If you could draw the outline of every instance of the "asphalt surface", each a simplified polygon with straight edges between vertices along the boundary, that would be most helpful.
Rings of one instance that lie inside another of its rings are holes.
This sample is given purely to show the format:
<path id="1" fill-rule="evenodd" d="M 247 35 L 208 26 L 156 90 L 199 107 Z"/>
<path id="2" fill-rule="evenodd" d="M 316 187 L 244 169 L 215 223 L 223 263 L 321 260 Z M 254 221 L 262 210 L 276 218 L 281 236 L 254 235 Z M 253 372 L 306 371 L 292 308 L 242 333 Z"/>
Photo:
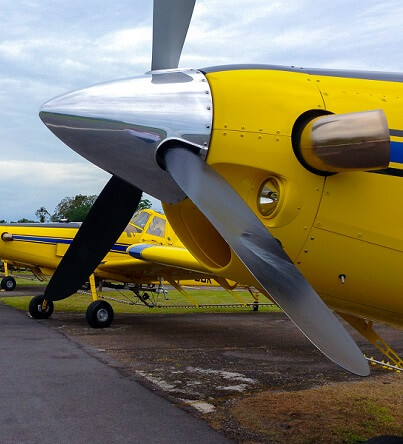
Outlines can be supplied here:
<path id="1" fill-rule="evenodd" d="M 0 303 L 0 441 L 24 443 L 154 443 L 220 443 L 231 442 L 202 422 L 139 384 L 131 377 L 120 370 L 119 363 L 90 347 L 73 341 L 63 334 L 43 323 L 29 319 L 26 315 Z"/>
<path id="2" fill-rule="evenodd" d="M 26 285 L 22 286 L 17 284 L 17 286 L 14 291 L 9 291 L 1 290 L 0 293 L 0 297 L 12 297 L 25 296 L 29 295 L 31 296 L 36 295 L 43 294 L 46 287 L 45 285 L 43 286 L 38 285 L 35 283 L 31 285 Z"/>
<path id="3" fill-rule="evenodd" d="M 211 313 L 161 314 L 152 309 L 149 314 L 116 314 L 113 324 L 107 329 L 92 329 L 87 324 L 83 313 L 55 313 L 45 324 L 64 332 L 79 343 L 88 344 L 102 351 L 105 356 L 111 356 L 122 364 L 122 371 L 130 374 L 142 384 L 184 409 L 202 418 L 236 442 L 249 443 L 295 442 L 291 439 L 284 441 L 272 440 L 260 431 L 259 413 L 249 410 L 244 411 L 245 417 L 257 418 L 248 425 L 235 416 L 233 408 L 243 399 L 252 399 L 257 395 L 265 393 L 287 393 L 292 398 L 293 394 L 328 385 L 351 384 L 351 390 L 363 380 L 370 382 L 372 390 L 385 387 L 385 371 L 378 367 L 372 367 L 370 377 L 362 378 L 344 370 L 329 360 L 312 345 L 283 313 L 276 312 L 241 310 L 236 313 Z M 375 329 L 399 354 L 403 353 L 402 331 L 378 324 Z M 382 355 L 370 344 L 349 326 L 345 324 L 363 352 L 382 360 Z M 288 426 L 288 419 L 283 417 L 279 424 L 271 424 L 278 431 Z M 336 424 L 339 418 L 324 410 L 323 414 L 331 424 Z M 400 374 L 388 372 L 393 381 L 399 380 Z M 304 422 L 307 428 L 311 427 L 311 420 L 306 416 Z M 270 409 L 270 403 L 255 408 Z M 375 428 L 371 435 L 384 433 Z"/>

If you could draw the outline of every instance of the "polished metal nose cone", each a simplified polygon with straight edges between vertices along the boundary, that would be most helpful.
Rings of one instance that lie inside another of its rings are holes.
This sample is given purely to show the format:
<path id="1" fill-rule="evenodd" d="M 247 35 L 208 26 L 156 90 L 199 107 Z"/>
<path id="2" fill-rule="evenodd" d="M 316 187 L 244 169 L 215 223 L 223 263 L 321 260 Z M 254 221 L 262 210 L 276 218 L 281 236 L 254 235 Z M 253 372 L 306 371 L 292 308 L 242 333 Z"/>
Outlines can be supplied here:
<path id="1" fill-rule="evenodd" d="M 142 76 L 93 86 L 58 97 L 44 104 L 40 112 L 40 117 L 47 127 L 60 139 L 79 154 L 101 168 L 123 179 L 164 202 L 175 203 L 186 197 L 167 172 L 163 171 L 157 164 L 155 158 L 157 148 L 165 139 L 174 138 L 184 140 L 197 145 L 206 151 L 209 145 L 212 122 L 212 101 L 209 86 L 203 74 L 194 70 L 181 71 L 177 70 L 146 73 Z"/>

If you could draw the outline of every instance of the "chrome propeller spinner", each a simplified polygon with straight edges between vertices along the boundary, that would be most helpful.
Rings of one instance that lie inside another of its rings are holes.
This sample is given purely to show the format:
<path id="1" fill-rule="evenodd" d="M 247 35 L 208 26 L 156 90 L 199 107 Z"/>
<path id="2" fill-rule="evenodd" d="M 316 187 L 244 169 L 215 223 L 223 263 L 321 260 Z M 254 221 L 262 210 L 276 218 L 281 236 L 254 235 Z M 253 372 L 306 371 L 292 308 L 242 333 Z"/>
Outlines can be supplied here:
<path id="1" fill-rule="evenodd" d="M 155 158 L 157 149 L 163 142 L 172 138 L 188 142 L 199 147 L 202 156 L 205 157 L 210 140 L 212 121 L 212 100 L 209 85 L 204 75 L 198 70 L 180 70 L 176 69 L 149 73 L 133 78 L 115 81 L 88 87 L 56 98 L 44 104 L 39 115 L 47 127 L 60 139 L 76 152 L 91 162 L 103 169 L 167 203 L 174 203 L 183 199 L 185 195 L 168 173 L 162 170 L 156 163 Z"/>

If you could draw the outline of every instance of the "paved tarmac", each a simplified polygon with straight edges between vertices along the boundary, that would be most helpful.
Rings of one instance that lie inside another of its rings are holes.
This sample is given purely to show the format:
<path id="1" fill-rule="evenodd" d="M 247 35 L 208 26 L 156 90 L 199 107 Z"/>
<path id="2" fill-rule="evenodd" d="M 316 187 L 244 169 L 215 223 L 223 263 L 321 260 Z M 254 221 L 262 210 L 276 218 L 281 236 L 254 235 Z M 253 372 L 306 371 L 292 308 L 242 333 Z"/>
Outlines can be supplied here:
<path id="1" fill-rule="evenodd" d="M 145 443 L 224 443 L 231 442 L 202 422 L 142 386 L 119 370 L 119 364 L 111 361 L 104 361 L 94 348 L 80 345 L 58 332 L 37 321 L 30 319 L 26 315 L 0 303 L 0 442 L 31 443 Z"/>
<path id="2" fill-rule="evenodd" d="M 16 286 L 15 290 L 11 291 L 0 290 L 0 297 L 7 297 L 30 296 L 42 294 L 43 294 L 46 287 L 45 285 L 37 285 L 35 281 L 33 284 L 23 285 L 18 285 L 17 283 L 17 288 Z"/>

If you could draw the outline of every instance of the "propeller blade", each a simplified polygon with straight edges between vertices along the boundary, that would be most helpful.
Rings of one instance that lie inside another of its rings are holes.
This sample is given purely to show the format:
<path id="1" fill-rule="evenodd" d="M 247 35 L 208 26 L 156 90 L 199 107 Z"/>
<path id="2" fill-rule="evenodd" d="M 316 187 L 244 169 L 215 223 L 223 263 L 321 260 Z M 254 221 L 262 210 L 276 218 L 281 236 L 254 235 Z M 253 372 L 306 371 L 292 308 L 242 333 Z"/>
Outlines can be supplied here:
<path id="1" fill-rule="evenodd" d="M 314 345 L 331 360 L 353 373 L 364 376 L 369 375 L 369 367 L 363 355 L 353 340 L 335 316 L 317 294 L 283 250 L 277 241 L 264 226 L 250 208 L 229 184 L 217 172 L 179 141 L 176 145 L 171 145 L 163 154 L 166 168 L 181 188 L 210 221 L 256 279 L 295 324 Z"/>
<path id="2" fill-rule="evenodd" d="M 156 70 L 177 68 L 184 43 L 194 8 L 195 0 L 154 0 L 153 23 L 153 41 L 151 70 Z"/>
<path id="3" fill-rule="evenodd" d="M 113 175 L 95 202 L 60 263 L 46 288 L 44 296 L 46 300 L 52 301 L 64 299 L 76 292 L 86 281 L 114 244 L 129 222 L 140 201 L 142 193 L 139 189 Z"/>

